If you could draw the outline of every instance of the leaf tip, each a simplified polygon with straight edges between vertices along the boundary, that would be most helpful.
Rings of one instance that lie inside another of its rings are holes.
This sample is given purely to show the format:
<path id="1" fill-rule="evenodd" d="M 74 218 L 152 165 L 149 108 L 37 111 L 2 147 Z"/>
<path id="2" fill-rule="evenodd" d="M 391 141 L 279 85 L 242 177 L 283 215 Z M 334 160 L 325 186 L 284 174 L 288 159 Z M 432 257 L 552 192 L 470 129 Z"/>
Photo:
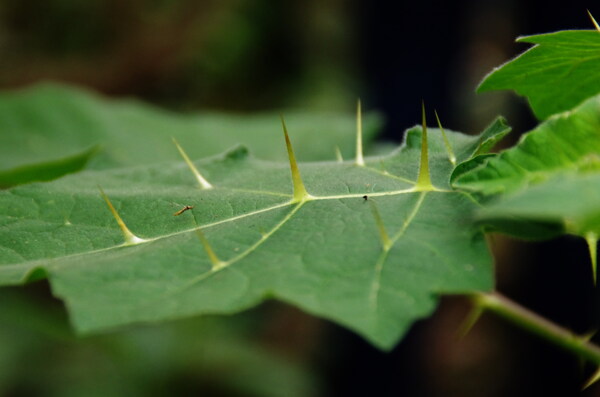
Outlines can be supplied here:
<path id="1" fill-rule="evenodd" d="M 199 185 L 203 189 L 212 189 L 213 185 L 208 182 L 201 174 L 187 155 L 183 149 L 179 144 L 175 138 L 172 138 L 172 140 L 179 152 L 182 157 L 192 172 L 196 179 Z"/>

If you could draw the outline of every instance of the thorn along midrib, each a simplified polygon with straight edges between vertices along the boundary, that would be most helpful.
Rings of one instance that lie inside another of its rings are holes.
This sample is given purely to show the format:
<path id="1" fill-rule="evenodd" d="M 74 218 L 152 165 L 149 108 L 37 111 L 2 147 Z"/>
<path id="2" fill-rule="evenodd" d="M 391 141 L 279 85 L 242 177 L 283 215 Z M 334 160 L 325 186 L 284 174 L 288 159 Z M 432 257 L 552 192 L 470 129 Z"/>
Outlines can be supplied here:
<path id="1" fill-rule="evenodd" d="M 291 172 L 293 187 L 293 202 L 300 202 L 305 200 L 311 197 L 307 192 L 301 177 L 292 146 L 288 133 L 284 118 L 281 115 L 281 119 L 285 141 Z"/>
<path id="2" fill-rule="evenodd" d="M 420 191 L 424 191 L 433 190 L 434 188 L 431 182 L 430 175 L 428 153 L 428 141 L 426 119 L 425 106 L 423 101 L 422 103 L 422 129 L 421 152 L 419 172 L 416 185 L 415 186 L 415 190 Z"/>

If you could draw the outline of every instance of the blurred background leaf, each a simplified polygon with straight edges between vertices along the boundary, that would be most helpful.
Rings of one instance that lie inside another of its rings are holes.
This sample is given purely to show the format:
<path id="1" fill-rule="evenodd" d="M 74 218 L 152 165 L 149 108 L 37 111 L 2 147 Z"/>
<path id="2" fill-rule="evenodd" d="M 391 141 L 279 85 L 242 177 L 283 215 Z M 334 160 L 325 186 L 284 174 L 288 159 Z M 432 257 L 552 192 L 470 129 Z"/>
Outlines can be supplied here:
<path id="1" fill-rule="evenodd" d="M 570 110 L 586 99 L 600 93 L 600 33 L 594 29 L 587 31 L 564 31 L 532 36 L 519 37 L 516 41 L 534 44 L 534 46 L 515 59 L 503 65 L 487 75 L 478 88 L 480 92 L 492 90 L 510 89 L 526 97 L 536 116 L 542 120 L 554 114 Z"/>
<path id="2" fill-rule="evenodd" d="M 73 155 L 52 160 L 37 162 L 19 166 L 5 170 L 0 170 L 0 189 L 37 181 L 49 181 L 63 176 L 67 174 L 76 172 L 82 170 L 96 153 L 101 149 L 98 145 Z"/>
<path id="3" fill-rule="evenodd" d="M 193 159 L 215 155 L 240 144 L 248 147 L 253 155 L 263 159 L 286 160 L 280 117 L 277 113 L 228 114 L 224 113 L 176 114 L 133 100 L 110 101 L 79 89 L 55 84 L 43 84 L 21 91 L 0 93 L 0 164 L 0 168 L 19 167 L 0 172 L 0 184 L 5 187 L 34 180 L 47 180 L 81 169 L 89 159 L 89 167 L 94 169 L 151 164 L 163 161 L 180 161 L 181 158 L 170 138 L 175 137 Z M 345 157 L 354 157 L 356 136 L 356 115 L 352 113 L 314 112 L 289 111 L 283 113 L 294 140 L 294 147 L 301 161 L 334 160 L 336 146 Z M 365 148 L 369 148 L 377 130 L 381 128 L 382 120 L 376 113 L 363 116 L 363 132 Z M 89 150 L 91 145 L 100 145 L 95 150 Z M 43 164 L 29 165 L 34 162 Z"/>

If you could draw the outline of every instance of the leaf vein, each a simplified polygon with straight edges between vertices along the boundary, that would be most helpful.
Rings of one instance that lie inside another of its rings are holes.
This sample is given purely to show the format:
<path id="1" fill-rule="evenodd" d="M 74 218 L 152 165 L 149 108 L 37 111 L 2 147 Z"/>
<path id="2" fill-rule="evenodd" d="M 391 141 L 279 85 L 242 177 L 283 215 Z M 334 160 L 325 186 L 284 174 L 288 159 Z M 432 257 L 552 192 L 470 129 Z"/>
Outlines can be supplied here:
<path id="1" fill-rule="evenodd" d="M 383 250 L 376 263 L 374 271 L 374 278 L 371 285 L 371 291 L 369 297 L 370 304 L 375 313 L 378 308 L 378 298 L 381 287 L 380 288 L 381 276 L 385 262 L 388 256 L 389 250 Z M 410 225 L 420 209 L 427 193 L 422 191 L 414 207 L 407 217 L 399 231 L 393 236 L 391 246 L 392 246 L 402 237 L 409 226 Z"/>

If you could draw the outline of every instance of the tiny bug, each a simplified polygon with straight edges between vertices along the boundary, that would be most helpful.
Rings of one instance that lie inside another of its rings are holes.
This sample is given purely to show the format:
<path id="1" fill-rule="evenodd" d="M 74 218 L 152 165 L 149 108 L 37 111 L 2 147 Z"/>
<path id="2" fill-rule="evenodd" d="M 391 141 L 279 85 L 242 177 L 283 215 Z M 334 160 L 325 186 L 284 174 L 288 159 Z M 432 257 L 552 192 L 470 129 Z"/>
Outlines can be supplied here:
<path id="1" fill-rule="evenodd" d="M 368 200 L 368 196 L 366 195 L 362 196 L 362 197 L 366 202 Z"/>
<path id="2" fill-rule="evenodd" d="M 173 216 L 178 216 L 185 212 L 185 211 L 190 210 L 194 208 L 194 206 L 191 206 L 187 205 L 181 209 L 173 214 Z"/>

